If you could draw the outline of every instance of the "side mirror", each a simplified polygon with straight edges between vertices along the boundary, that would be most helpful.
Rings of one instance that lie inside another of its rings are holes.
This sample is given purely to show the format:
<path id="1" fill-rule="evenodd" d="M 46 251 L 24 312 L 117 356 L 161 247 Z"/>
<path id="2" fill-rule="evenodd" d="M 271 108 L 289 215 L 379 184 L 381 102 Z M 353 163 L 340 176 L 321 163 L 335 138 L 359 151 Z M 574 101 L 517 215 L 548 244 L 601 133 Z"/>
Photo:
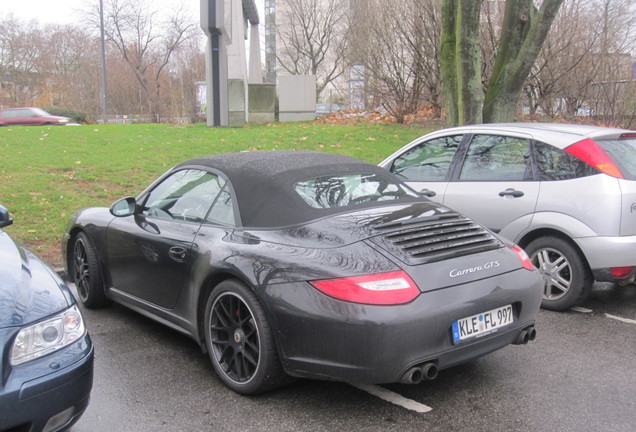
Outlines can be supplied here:
<path id="1" fill-rule="evenodd" d="M 137 206 L 135 198 L 131 197 L 126 197 L 116 201 L 111 205 L 110 209 L 110 213 L 114 216 L 119 217 L 123 217 L 130 216 L 135 214 L 137 210 Z"/>
<path id="2" fill-rule="evenodd" d="M 0 205 L 0 228 L 3 228 L 12 224 L 14 222 L 13 221 L 10 216 L 9 212 L 4 206 Z"/>

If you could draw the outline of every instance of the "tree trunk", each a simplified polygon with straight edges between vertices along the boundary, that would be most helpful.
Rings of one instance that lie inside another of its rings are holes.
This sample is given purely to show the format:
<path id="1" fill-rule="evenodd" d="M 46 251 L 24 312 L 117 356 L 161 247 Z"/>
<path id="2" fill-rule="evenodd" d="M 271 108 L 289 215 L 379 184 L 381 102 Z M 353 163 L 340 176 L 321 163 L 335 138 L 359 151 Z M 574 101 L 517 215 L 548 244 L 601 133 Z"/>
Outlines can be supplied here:
<path id="1" fill-rule="evenodd" d="M 539 10 L 534 5 L 533 0 L 507 0 L 499 46 L 484 101 L 483 115 L 485 123 L 514 121 L 515 109 L 522 89 L 563 0 L 544 0 Z"/>
<path id="2" fill-rule="evenodd" d="M 440 68 L 441 90 L 446 117 L 446 121 L 449 126 L 458 125 L 458 102 L 457 93 L 456 54 L 457 36 L 455 30 L 456 12 L 458 0 L 447 0 L 442 3 L 442 14 L 440 50 Z"/>
<path id="3" fill-rule="evenodd" d="M 482 0 L 448 0 L 443 2 L 442 9 L 442 27 L 440 63 L 442 86 L 447 123 L 453 125 L 481 123 L 482 119 L 483 93 L 481 78 L 480 13 Z"/>

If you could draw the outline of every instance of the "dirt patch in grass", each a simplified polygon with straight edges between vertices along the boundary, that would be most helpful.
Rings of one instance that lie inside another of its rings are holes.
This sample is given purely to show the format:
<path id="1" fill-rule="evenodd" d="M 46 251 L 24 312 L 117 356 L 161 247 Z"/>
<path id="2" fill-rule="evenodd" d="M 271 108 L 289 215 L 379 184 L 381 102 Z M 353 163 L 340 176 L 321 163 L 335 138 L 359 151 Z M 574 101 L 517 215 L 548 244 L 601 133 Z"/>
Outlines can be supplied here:
<path id="1" fill-rule="evenodd" d="M 62 255 L 61 246 L 59 242 L 55 244 L 44 241 L 32 241 L 26 246 L 42 260 L 55 269 L 63 268 L 64 262 Z"/>

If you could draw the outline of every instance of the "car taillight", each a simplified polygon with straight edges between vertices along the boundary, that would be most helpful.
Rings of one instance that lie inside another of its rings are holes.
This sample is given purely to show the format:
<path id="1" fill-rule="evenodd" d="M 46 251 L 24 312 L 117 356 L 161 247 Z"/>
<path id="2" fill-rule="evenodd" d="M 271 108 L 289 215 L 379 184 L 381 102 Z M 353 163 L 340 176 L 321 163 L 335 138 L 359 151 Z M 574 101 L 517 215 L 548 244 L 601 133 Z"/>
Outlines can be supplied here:
<path id="1" fill-rule="evenodd" d="M 596 168 L 602 172 L 611 176 L 623 179 L 624 177 L 621 171 L 611 159 L 609 156 L 594 140 L 588 138 L 586 139 L 571 145 L 565 149 L 566 152 L 576 157 L 586 163 Z"/>
<path id="2" fill-rule="evenodd" d="M 315 281 L 310 281 L 311 285 L 325 294 L 338 299 L 350 302 L 379 305 L 387 305 L 404 304 L 411 301 L 419 295 L 420 291 L 414 281 L 403 271 L 390 272 L 361 276 Z"/>
<path id="3" fill-rule="evenodd" d="M 510 248 L 515 252 L 515 253 L 519 259 L 522 265 L 522 267 L 528 270 L 534 270 L 535 268 L 531 260 L 527 254 L 522 248 L 517 245 L 515 245 Z"/>
<path id="4" fill-rule="evenodd" d="M 623 278 L 627 276 L 631 273 L 634 268 L 634 266 L 627 266 L 625 267 L 614 267 L 610 268 L 610 272 L 613 277 L 618 278 Z"/>

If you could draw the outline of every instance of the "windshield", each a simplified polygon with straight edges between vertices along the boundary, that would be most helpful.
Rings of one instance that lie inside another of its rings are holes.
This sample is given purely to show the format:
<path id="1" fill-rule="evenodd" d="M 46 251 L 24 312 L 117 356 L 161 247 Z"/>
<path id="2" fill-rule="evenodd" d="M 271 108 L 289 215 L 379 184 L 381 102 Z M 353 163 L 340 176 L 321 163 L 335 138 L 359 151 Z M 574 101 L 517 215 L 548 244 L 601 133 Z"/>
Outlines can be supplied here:
<path id="1" fill-rule="evenodd" d="M 49 113 L 39 108 L 32 108 L 31 111 L 34 114 L 38 116 L 52 116 Z"/>
<path id="2" fill-rule="evenodd" d="M 597 140 L 596 142 L 605 150 L 620 169 L 626 179 L 636 180 L 636 138 L 630 138 L 628 139 L 604 140 Z"/>
<path id="3" fill-rule="evenodd" d="M 416 193 L 393 178 L 375 173 L 373 174 L 351 174 L 324 176 L 297 182 L 294 187 L 296 192 L 312 207 L 322 209 L 347 207 L 365 203 L 395 200 L 407 197 L 419 197 Z"/>

